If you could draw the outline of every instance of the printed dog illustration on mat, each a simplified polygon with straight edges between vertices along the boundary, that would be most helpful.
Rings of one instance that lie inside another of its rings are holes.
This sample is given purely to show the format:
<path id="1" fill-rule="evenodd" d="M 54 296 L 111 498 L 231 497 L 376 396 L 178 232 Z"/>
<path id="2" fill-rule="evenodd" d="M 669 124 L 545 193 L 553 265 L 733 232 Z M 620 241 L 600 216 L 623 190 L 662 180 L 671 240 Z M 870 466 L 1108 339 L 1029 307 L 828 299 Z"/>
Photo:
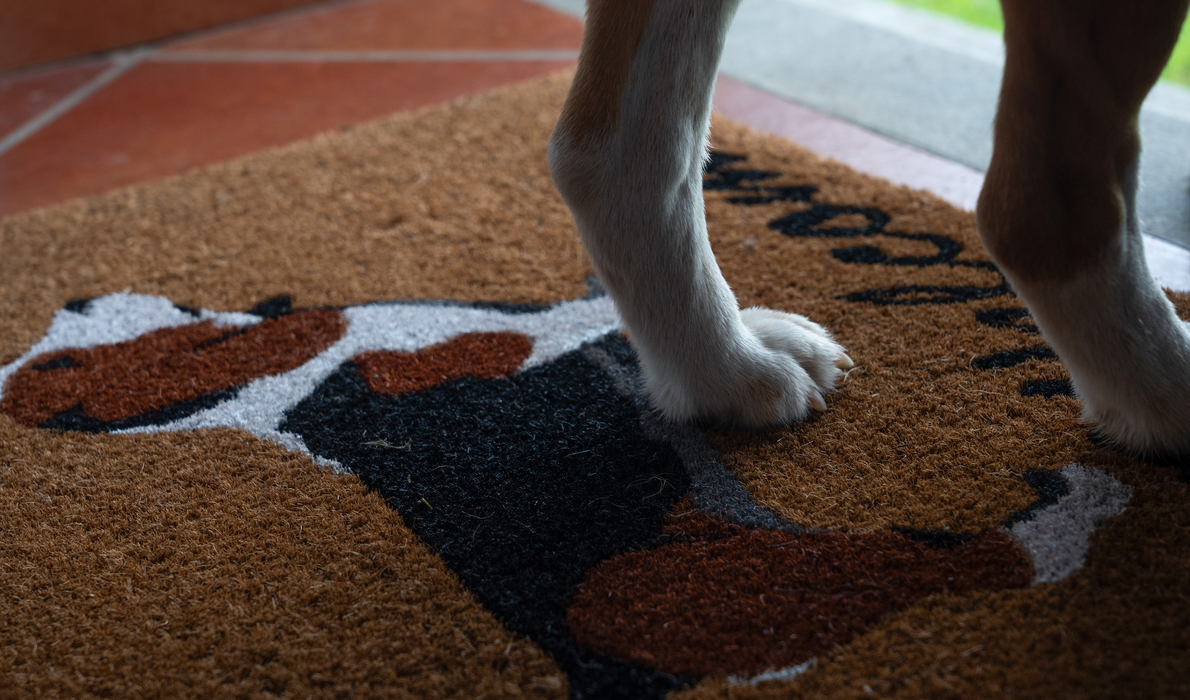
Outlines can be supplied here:
<path id="1" fill-rule="evenodd" d="M 1187 12 L 1187 0 L 1159 0 L 1148 3 L 1003 0 L 1007 61 L 995 124 L 994 153 L 976 213 L 983 242 L 1068 370 L 1086 420 L 1107 439 L 1136 452 L 1154 454 L 1190 453 L 1190 332 L 1148 273 L 1135 205 L 1140 144 L 1137 114 L 1171 52 Z M 826 407 L 824 400 L 852 361 L 824 329 L 802 316 L 756 307 L 742 310 L 717 266 L 708 242 L 701 188 L 713 87 L 725 37 L 739 0 L 625 2 L 590 0 L 579 67 L 550 146 L 551 172 L 576 221 L 591 260 L 619 310 L 639 355 L 651 403 L 672 419 L 701 418 L 753 427 L 788 424 Z"/>
<path id="2" fill-rule="evenodd" d="M 353 474 L 381 495 L 495 615 L 551 653 L 569 677 L 573 697 L 655 697 L 706 674 L 783 678 L 813 664 L 815 656 L 860 634 L 878 619 L 932 593 L 1006 589 L 1061 579 L 1081 567 L 1096 523 L 1123 510 L 1131 490 L 1103 472 L 1074 465 L 1022 474 L 1038 497 L 1032 507 L 1006 516 L 1001 528 L 972 533 L 911 530 L 845 533 L 806 529 L 757 505 L 694 428 L 660 420 L 643 399 L 635 353 L 623 337 L 610 298 L 599 296 L 549 306 L 397 302 L 332 309 L 292 310 L 286 298 L 272 299 L 243 314 L 181 308 L 161 297 L 115 294 L 70 304 L 57 314 L 44 339 L 0 372 L 0 410 L 29 427 L 95 432 L 136 433 L 233 427 L 313 456 L 318 463 Z"/>

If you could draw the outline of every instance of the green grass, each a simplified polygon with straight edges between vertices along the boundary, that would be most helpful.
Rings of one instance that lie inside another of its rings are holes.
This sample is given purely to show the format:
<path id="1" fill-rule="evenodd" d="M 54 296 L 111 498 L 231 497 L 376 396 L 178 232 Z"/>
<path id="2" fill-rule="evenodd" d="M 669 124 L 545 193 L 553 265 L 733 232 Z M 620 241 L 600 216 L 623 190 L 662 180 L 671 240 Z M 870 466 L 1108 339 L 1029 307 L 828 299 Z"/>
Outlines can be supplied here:
<path id="1" fill-rule="evenodd" d="M 899 4 L 920 7 L 957 18 L 971 24 L 997 30 L 1003 30 L 1003 23 L 998 0 L 893 0 Z M 1181 35 L 1168 64 L 1162 74 L 1163 79 L 1190 87 L 1190 18 L 1182 28 Z"/>

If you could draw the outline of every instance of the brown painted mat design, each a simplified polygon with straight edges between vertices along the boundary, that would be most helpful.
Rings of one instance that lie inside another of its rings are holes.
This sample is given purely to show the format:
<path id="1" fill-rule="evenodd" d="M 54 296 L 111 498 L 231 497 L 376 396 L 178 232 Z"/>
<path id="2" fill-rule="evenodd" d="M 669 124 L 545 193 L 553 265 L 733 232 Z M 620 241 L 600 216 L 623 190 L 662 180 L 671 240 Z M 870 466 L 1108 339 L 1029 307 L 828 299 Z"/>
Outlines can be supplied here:
<path id="1" fill-rule="evenodd" d="M 663 425 L 639 401 L 633 356 L 596 284 L 545 166 L 545 145 L 568 84 L 561 75 L 188 174 L 0 221 L 0 649 L 0 696 L 587 697 L 1183 697 L 1190 693 L 1190 521 L 1185 467 L 1143 465 L 1091 442 L 1060 366 L 979 246 L 971 217 L 929 196 L 858 175 L 780 141 L 719 121 L 705 184 L 711 243 L 740 301 L 804 313 L 832 330 L 860 366 L 810 423 L 757 435 Z"/>

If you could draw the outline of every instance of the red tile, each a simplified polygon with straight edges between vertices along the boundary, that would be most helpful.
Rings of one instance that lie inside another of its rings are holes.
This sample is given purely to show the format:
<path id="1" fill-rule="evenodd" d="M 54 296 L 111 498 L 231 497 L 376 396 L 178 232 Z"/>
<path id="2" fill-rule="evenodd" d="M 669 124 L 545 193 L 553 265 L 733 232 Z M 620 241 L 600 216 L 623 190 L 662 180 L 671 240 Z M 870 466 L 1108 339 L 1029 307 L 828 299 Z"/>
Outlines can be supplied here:
<path id="1" fill-rule="evenodd" d="M 47 109 L 98 75 L 108 67 L 104 62 L 90 62 L 83 65 L 24 73 L 14 76 L 0 77 L 0 139 L 4 136 Z"/>
<path id="2" fill-rule="evenodd" d="M 311 0 L 3 0 L 0 4 L 0 71 L 142 43 L 185 32 L 261 15 L 318 1 Z"/>
<path id="3" fill-rule="evenodd" d="M 581 45 L 582 23 L 573 18 L 522 0 L 372 0 L 348 5 L 319 8 L 272 20 L 263 20 L 248 27 L 224 31 L 172 44 L 171 49 L 377 50 L 390 49 L 418 50 L 483 49 L 576 49 Z"/>
<path id="4" fill-rule="evenodd" d="M 462 62 L 458 63 L 292 63 L 282 64 L 148 63 L 137 66 L 76 108 L 0 157 L 0 215 L 52 204 L 70 198 L 100 193 L 114 187 L 176 173 L 398 111 L 411 109 L 571 67 L 569 62 Z"/>

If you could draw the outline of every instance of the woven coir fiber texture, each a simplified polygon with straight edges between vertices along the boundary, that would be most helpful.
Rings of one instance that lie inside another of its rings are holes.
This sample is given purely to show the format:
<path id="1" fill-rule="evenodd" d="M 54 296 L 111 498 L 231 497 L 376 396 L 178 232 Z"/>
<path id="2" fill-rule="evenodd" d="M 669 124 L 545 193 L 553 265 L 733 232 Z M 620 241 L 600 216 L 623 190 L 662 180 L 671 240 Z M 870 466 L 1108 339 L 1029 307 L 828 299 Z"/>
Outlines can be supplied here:
<path id="1" fill-rule="evenodd" d="M 810 422 L 759 434 L 666 425 L 641 400 L 634 353 L 588 264 L 567 211 L 550 184 L 544 150 L 570 79 L 563 74 L 163 180 L 0 221 L 0 665 L 0 696 L 389 697 L 1184 697 L 1190 693 L 1190 502 L 1184 466 L 1142 464 L 1091 441 L 1062 367 L 979 244 L 972 217 L 928 195 L 857 174 L 778 139 L 717 120 L 704 185 L 712 247 L 740 302 L 802 313 L 830 329 L 859 365 Z"/>

